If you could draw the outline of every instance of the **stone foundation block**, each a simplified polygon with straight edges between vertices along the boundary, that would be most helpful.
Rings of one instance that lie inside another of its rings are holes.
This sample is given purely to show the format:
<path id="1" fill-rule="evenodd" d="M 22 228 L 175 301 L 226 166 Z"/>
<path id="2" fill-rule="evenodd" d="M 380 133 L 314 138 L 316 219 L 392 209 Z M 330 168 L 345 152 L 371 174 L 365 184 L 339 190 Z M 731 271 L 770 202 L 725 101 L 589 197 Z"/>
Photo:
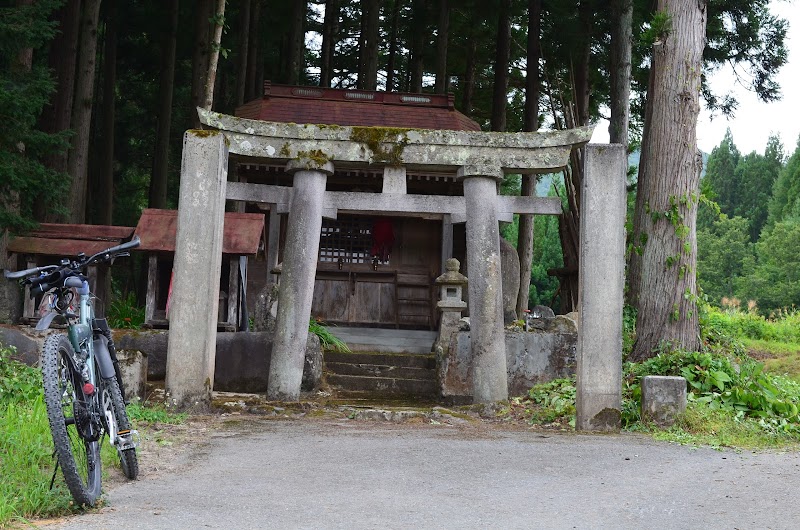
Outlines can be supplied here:
<path id="1" fill-rule="evenodd" d="M 687 405 L 687 383 L 684 377 L 656 376 L 645 376 L 642 381 L 642 419 L 648 421 L 652 421 L 662 426 L 669 426 L 673 424 L 677 416 L 685 410 Z"/>
<path id="2" fill-rule="evenodd" d="M 117 357 L 119 364 L 126 400 L 130 402 L 136 399 L 143 400 L 146 398 L 146 389 L 148 366 L 148 355 L 140 350 L 123 349 L 117 351 Z"/>

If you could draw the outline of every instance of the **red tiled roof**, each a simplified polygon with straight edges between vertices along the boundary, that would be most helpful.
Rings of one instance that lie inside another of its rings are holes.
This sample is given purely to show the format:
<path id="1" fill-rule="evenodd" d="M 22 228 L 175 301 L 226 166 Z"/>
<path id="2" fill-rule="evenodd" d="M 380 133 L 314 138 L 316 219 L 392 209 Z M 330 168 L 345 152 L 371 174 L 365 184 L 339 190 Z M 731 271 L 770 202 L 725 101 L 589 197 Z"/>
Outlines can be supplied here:
<path id="1" fill-rule="evenodd" d="M 116 245 L 129 238 L 133 232 L 133 228 L 117 226 L 70 224 L 42 223 L 37 229 L 29 232 L 24 235 L 15 237 L 9 242 L 8 251 L 14 253 L 63 257 L 73 257 L 82 252 L 88 256 Z"/>
<path id="2" fill-rule="evenodd" d="M 265 215 L 256 213 L 241 213 L 225 212 L 223 235 L 223 247 L 222 252 L 226 254 L 251 255 L 257 253 L 259 244 L 264 227 Z M 175 252 L 177 225 L 177 210 L 145 209 L 142 213 L 134 234 L 139 235 L 141 242 L 137 250 L 152 251 Z"/>
<path id="3" fill-rule="evenodd" d="M 238 107 L 235 112 L 236 117 L 288 123 L 331 124 L 346 126 L 370 126 L 479 131 L 481 126 L 453 108 L 452 96 L 433 94 L 414 94 L 278 85 L 273 85 L 267 81 L 264 88 L 264 96 Z"/>

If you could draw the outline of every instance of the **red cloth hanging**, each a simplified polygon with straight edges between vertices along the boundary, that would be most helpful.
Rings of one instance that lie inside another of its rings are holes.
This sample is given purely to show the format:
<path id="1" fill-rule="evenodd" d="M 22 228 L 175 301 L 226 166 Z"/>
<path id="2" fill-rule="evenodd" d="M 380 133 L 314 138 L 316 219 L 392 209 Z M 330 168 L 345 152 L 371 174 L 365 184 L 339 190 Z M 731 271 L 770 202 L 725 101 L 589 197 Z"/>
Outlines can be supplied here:
<path id="1" fill-rule="evenodd" d="M 387 262 L 395 239 L 392 222 L 388 217 L 376 217 L 373 223 L 372 232 L 372 243 L 371 255 L 378 258 L 383 262 Z"/>

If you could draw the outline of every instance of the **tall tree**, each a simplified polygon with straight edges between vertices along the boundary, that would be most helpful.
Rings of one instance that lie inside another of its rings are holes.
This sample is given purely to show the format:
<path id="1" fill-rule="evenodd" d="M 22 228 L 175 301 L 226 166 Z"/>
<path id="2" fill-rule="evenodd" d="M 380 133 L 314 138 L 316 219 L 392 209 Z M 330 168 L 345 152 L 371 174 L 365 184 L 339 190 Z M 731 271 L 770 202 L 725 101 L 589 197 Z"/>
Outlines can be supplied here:
<path id="1" fill-rule="evenodd" d="M 305 20 L 307 4 L 306 0 L 295 0 L 291 5 L 291 11 L 289 23 L 288 43 L 284 66 L 284 79 L 286 83 L 293 85 L 299 84 L 300 76 L 300 71 L 303 66 L 304 39 L 305 29 Z"/>
<path id="2" fill-rule="evenodd" d="M 422 91 L 422 87 L 424 72 L 424 54 L 426 38 L 427 14 L 428 0 L 412 0 L 411 53 L 409 64 L 409 92 L 418 93 Z"/>
<path id="3" fill-rule="evenodd" d="M 93 200 L 95 207 L 95 222 L 105 225 L 111 225 L 113 221 L 114 156 L 114 131 L 116 100 L 116 68 L 118 13 L 116 0 L 106 0 L 104 52 L 103 57 L 103 76 L 101 117 L 102 143 L 100 169 L 96 177 L 96 195 Z"/>
<path id="4" fill-rule="evenodd" d="M 728 128 L 721 143 L 713 149 L 707 160 L 707 167 L 704 181 L 713 193 L 712 199 L 716 201 L 722 213 L 733 216 L 741 190 L 736 171 L 741 159 L 741 155 L 734 142 L 731 132 Z"/>
<path id="5" fill-rule="evenodd" d="M 528 0 L 527 62 L 527 68 L 525 80 L 525 102 L 524 131 L 537 131 L 539 124 L 539 108 L 538 104 L 540 92 L 539 60 L 540 56 L 541 8 L 542 0 Z M 520 287 L 516 307 L 517 315 L 522 315 L 528 307 L 531 279 L 531 272 L 534 250 L 534 215 L 520 215 L 519 222 L 519 231 L 517 247 L 520 263 Z M 532 174 L 522 174 L 521 195 L 526 196 L 535 196 L 536 176 Z"/>
<path id="6" fill-rule="evenodd" d="M 800 215 L 800 138 L 798 138 L 795 150 L 780 173 L 773 186 L 772 195 L 768 208 L 769 208 L 768 223 L 771 226 L 790 217 Z"/>
<path id="7" fill-rule="evenodd" d="M 92 104 L 95 82 L 97 39 L 100 4 L 100 0 L 84 0 L 81 18 L 80 44 L 74 103 L 72 111 L 72 126 L 74 134 L 68 161 L 68 172 L 72 179 L 68 203 L 69 213 L 67 220 L 72 223 L 84 223 L 86 211 L 86 203 L 90 130 L 92 119 Z"/>
<path id="8" fill-rule="evenodd" d="M 389 44 L 386 71 L 386 91 L 392 91 L 397 88 L 395 80 L 396 78 L 398 47 L 398 37 L 400 13 L 402 6 L 402 0 L 394 0 L 392 4 L 390 20 L 389 39 Z"/>
<path id="9" fill-rule="evenodd" d="M 205 96 L 203 108 L 210 110 L 213 105 L 218 60 L 220 52 L 221 40 L 224 24 L 225 10 L 226 0 L 218 0 L 213 21 L 213 27 L 211 49 L 209 56 L 208 72 L 206 77 Z"/>
<path id="10" fill-rule="evenodd" d="M 321 51 L 320 86 L 326 87 L 330 87 L 333 73 L 333 60 L 335 47 L 336 37 L 338 33 L 339 9 L 339 0 L 326 0 L 325 5 L 325 12 L 323 24 Z"/>
<path id="11" fill-rule="evenodd" d="M 189 114 L 192 119 L 193 128 L 197 129 L 201 127 L 199 117 L 194 109 L 203 106 L 205 98 L 205 89 L 208 70 L 210 47 L 210 25 L 209 20 L 212 16 L 212 0 L 197 0 L 194 11 L 194 39 L 192 61 L 192 91 L 191 106 Z"/>
<path id="12" fill-rule="evenodd" d="M 54 75 L 57 89 L 42 112 L 39 121 L 41 130 L 48 133 L 60 133 L 70 129 L 74 94 L 76 63 L 78 54 L 81 7 L 81 0 L 68 0 L 56 13 L 55 19 L 59 29 L 51 44 L 48 56 L 48 64 Z M 46 159 L 45 164 L 55 171 L 65 173 L 67 169 L 67 151 L 60 151 L 50 154 Z M 41 221 L 56 221 L 51 212 L 43 203 L 37 207 L 36 218 Z"/>
<path id="13" fill-rule="evenodd" d="M 610 142 L 628 145 L 628 133 L 630 110 L 631 73 L 633 0 L 612 0 L 611 11 L 611 56 L 610 101 L 611 117 L 609 127 Z"/>
<path id="14" fill-rule="evenodd" d="M 440 0 L 439 7 L 439 14 L 437 27 L 436 54 L 436 74 L 434 92 L 440 94 L 445 94 L 448 89 L 447 60 L 449 33 L 449 11 L 450 9 L 448 0 Z"/>
<path id="15" fill-rule="evenodd" d="M 239 45 L 238 68 L 236 80 L 236 106 L 241 106 L 245 101 L 245 95 L 247 91 L 248 65 L 248 56 L 250 40 L 251 12 L 251 8 L 252 0 L 242 0 L 239 13 Z"/>
<path id="16" fill-rule="evenodd" d="M 508 94 L 509 66 L 511 41 L 511 0 L 500 0 L 500 8 L 498 14 L 495 63 L 494 68 L 494 78 L 491 121 L 491 131 L 506 131 L 506 113 Z"/>
<path id="17" fill-rule="evenodd" d="M 0 120 L 4 125 L 0 130 L 0 231 L 0 269 L 16 268 L 16 263 L 10 263 L 7 251 L 9 233 L 31 226 L 34 202 L 59 206 L 59 199 L 63 199 L 65 176 L 54 171 L 41 163 L 47 154 L 65 150 L 66 144 L 62 135 L 47 134 L 37 129 L 37 119 L 49 97 L 54 85 L 44 61 L 34 61 L 34 54 L 41 51 L 54 36 L 54 24 L 48 19 L 59 2 L 40 0 L 36 2 L 21 1 L 5 9 L 0 19 L 0 60 L 4 66 L 0 71 Z M 11 282 L 1 282 L 0 287 L 0 321 L 9 322 L 15 317 L 19 294 L 18 286 Z"/>
<path id="18" fill-rule="evenodd" d="M 261 95 L 262 91 L 263 76 L 261 74 L 263 67 L 263 61 L 260 56 L 259 50 L 261 14 L 261 8 L 262 0 L 252 0 L 252 14 L 250 18 L 250 23 L 247 58 L 248 60 L 245 83 L 245 92 L 244 101 L 250 101 Z"/>
<path id="19" fill-rule="evenodd" d="M 381 3 L 380 0 L 368 0 L 362 3 L 362 28 L 360 56 L 360 66 L 358 87 L 364 90 L 377 90 L 377 79 L 380 33 L 379 19 Z"/>
<path id="20" fill-rule="evenodd" d="M 169 145 L 171 128 L 176 55 L 176 47 L 179 0 L 169 0 L 167 7 L 168 16 L 163 19 L 160 74 L 158 121 L 151 179 L 149 193 L 149 207 L 163 209 L 167 207 L 167 188 L 169 161 Z"/>
<path id="21" fill-rule="evenodd" d="M 700 76 L 705 38 L 706 2 L 694 0 L 658 0 L 659 18 L 654 22 L 658 37 L 654 44 L 652 67 L 653 74 L 648 96 L 648 117 L 650 121 L 642 146 L 642 158 L 647 160 L 647 185 L 636 199 L 644 204 L 649 215 L 645 217 L 642 232 L 648 236 L 643 250 L 636 341 L 629 359 L 639 361 L 652 357 L 662 341 L 691 351 L 699 347 L 699 329 L 696 299 L 696 263 L 697 257 L 696 224 L 701 159 L 696 143 L 696 130 L 699 111 Z"/>

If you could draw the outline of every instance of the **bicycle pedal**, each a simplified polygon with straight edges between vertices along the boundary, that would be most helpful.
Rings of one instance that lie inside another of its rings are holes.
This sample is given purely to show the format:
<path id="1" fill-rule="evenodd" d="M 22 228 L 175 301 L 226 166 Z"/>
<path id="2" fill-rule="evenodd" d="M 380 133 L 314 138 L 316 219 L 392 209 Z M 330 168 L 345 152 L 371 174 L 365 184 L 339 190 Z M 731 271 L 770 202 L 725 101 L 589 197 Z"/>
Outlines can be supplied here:
<path id="1" fill-rule="evenodd" d="M 126 450 L 136 448 L 139 444 L 135 440 L 139 439 L 138 431 L 134 430 L 125 430 L 117 432 L 117 445 L 119 450 Z"/>

